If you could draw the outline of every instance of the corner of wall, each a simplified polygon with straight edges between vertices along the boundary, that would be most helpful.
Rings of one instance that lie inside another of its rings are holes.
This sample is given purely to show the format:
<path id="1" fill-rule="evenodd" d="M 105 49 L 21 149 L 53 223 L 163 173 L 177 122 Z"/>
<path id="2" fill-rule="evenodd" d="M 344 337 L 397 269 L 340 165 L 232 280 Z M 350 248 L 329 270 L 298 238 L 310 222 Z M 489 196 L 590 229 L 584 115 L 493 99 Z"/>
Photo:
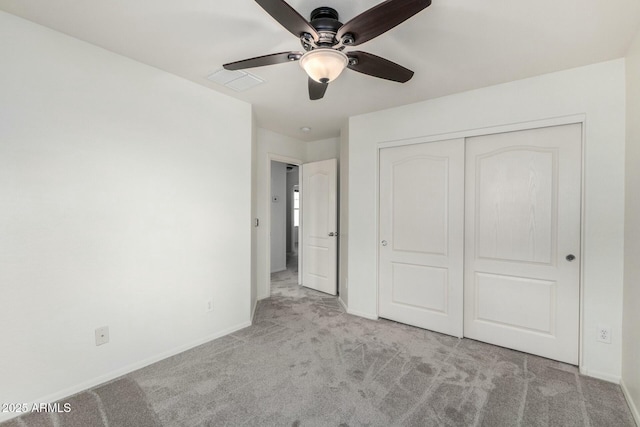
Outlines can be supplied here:
<path id="1" fill-rule="evenodd" d="M 339 248 L 339 291 L 341 303 L 348 309 L 349 300 L 348 287 L 348 261 L 349 229 L 348 225 L 349 217 L 349 123 L 347 119 L 343 124 L 341 128 L 339 143 L 339 178 Z"/>
<path id="2" fill-rule="evenodd" d="M 640 412 L 631 394 L 623 378 L 620 382 L 621 389 L 626 400 L 633 417 L 637 425 L 640 426 Z"/>
<path id="3" fill-rule="evenodd" d="M 258 194 L 258 187 L 257 183 L 258 173 L 257 167 L 258 163 L 258 130 L 255 112 L 252 107 L 251 122 L 251 226 L 251 288 L 250 307 L 252 307 L 251 316 L 251 320 L 253 323 L 253 318 L 257 304 L 258 286 L 257 278 L 258 264 L 257 254 L 258 252 L 257 242 L 258 234 L 258 227 L 255 222 L 258 217 L 258 202 L 257 198 Z"/>
<path id="4" fill-rule="evenodd" d="M 625 225 L 623 310 L 622 327 L 622 377 L 621 384 L 623 391 L 638 425 L 640 425 L 640 415 L 638 409 L 640 405 L 640 366 L 637 361 L 640 356 L 640 316 L 638 309 L 640 302 L 640 267 L 637 262 L 637 255 L 640 251 L 640 202 L 637 195 L 640 190 L 640 173 L 637 166 L 640 161 L 640 124 L 637 119 L 640 114 L 640 32 L 638 32 L 631 44 L 625 60 L 626 74 L 626 113 L 625 188 Z"/>

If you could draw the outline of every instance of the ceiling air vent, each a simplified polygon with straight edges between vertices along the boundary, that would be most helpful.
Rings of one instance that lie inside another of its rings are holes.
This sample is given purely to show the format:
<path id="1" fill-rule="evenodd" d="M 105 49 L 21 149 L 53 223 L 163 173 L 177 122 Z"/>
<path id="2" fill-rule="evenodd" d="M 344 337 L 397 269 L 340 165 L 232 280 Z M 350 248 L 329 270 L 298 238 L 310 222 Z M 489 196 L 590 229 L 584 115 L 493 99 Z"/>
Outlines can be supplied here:
<path id="1" fill-rule="evenodd" d="M 233 71 L 222 69 L 220 69 L 207 77 L 207 79 L 213 82 L 227 87 L 239 92 L 244 91 L 263 83 L 265 81 L 256 76 L 244 71 Z"/>

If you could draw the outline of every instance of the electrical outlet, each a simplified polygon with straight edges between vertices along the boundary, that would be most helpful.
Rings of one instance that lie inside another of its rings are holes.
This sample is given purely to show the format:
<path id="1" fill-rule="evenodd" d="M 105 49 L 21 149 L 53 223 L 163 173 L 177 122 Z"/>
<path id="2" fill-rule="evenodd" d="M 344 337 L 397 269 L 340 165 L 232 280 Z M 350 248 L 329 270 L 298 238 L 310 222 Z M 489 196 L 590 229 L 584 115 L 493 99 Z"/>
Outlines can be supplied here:
<path id="1" fill-rule="evenodd" d="M 97 328 L 95 331 L 95 338 L 96 346 L 99 346 L 105 344 L 109 342 L 109 330 L 108 326 L 104 326 L 104 327 Z"/>
<path id="2" fill-rule="evenodd" d="M 601 342 L 609 344 L 611 343 L 611 338 L 612 332 L 610 327 L 602 325 L 598 325 L 597 332 L 596 341 Z"/>
<path id="3" fill-rule="evenodd" d="M 212 300 L 208 300 L 206 303 L 206 311 L 208 312 L 212 312 L 213 310 L 213 302 Z"/>

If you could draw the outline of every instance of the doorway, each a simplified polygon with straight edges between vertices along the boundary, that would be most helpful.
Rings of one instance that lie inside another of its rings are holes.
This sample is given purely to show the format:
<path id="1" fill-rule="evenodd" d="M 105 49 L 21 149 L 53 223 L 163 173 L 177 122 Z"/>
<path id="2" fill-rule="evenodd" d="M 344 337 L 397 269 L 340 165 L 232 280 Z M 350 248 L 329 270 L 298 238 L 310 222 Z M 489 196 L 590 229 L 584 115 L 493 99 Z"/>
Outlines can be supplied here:
<path id="1" fill-rule="evenodd" d="M 337 295 L 337 261 L 338 239 L 337 220 L 338 216 L 337 195 L 337 158 L 303 164 L 295 159 L 269 154 L 268 158 L 266 180 L 269 184 L 266 194 L 266 220 L 267 254 L 265 268 L 265 298 L 271 295 L 271 273 L 287 274 L 287 242 L 291 240 L 290 253 L 291 270 L 288 274 L 288 282 L 332 295 Z M 291 232 L 287 235 L 287 211 L 291 216 Z M 291 175 L 290 190 L 287 190 L 287 166 Z M 297 281 L 295 279 L 295 256 L 298 260 Z M 287 209 L 287 197 L 290 197 L 290 209 Z M 297 168 L 297 192 L 295 186 L 296 166 Z M 295 226 L 296 217 L 298 226 Z"/>
<path id="2" fill-rule="evenodd" d="M 300 174 L 300 166 L 293 163 L 287 163 L 271 160 L 270 211 L 270 295 L 285 295 L 295 291 L 300 284 L 298 264 L 301 259 L 299 247 L 299 238 L 301 225 Z"/>

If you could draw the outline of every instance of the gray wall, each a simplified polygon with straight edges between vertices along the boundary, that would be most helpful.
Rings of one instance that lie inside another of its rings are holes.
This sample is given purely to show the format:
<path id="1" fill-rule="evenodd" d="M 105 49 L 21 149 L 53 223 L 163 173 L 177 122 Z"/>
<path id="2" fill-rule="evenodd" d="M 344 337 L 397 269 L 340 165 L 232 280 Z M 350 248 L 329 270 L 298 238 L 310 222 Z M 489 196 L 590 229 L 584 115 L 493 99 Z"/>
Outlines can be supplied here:
<path id="1" fill-rule="evenodd" d="M 271 166 L 271 241 L 271 273 L 286 270 L 286 175 L 286 164 L 280 162 L 272 161 Z"/>
<path id="2" fill-rule="evenodd" d="M 287 197 L 286 210 L 286 222 L 287 236 L 286 253 L 292 253 L 296 251 L 295 243 L 297 243 L 297 232 L 294 228 L 293 223 L 293 190 L 295 185 L 298 185 L 299 181 L 299 173 L 300 167 L 294 166 L 287 174 L 287 186 L 286 193 Z"/>

